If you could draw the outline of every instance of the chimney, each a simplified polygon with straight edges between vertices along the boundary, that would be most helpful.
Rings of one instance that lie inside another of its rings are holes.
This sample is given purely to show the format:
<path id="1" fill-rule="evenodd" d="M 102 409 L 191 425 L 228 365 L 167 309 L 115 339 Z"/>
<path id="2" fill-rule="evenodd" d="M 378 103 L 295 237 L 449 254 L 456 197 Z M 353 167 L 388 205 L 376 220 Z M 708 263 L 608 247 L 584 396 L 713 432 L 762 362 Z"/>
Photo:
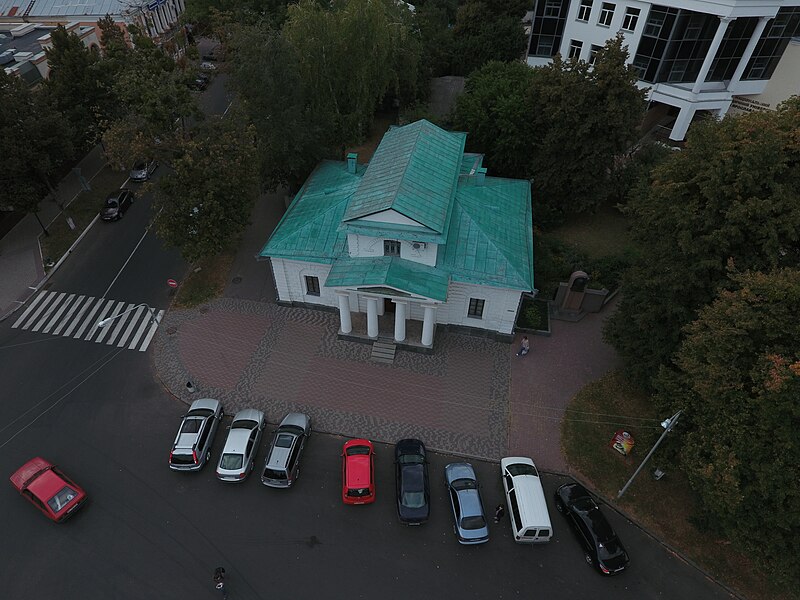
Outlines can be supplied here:
<path id="1" fill-rule="evenodd" d="M 352 152 L 347 154 L 347 167 L 348 173 L 352 174 L 356 174 L 357 162 L 357 153 Z"/>
<path id="2" fill-rule="evenodd" d="M 485 177 L 487 172 L 487 168 L 482 167 L 476 170 L 476 185 L 480 186 L 484 185 L 485 181 Z"/>

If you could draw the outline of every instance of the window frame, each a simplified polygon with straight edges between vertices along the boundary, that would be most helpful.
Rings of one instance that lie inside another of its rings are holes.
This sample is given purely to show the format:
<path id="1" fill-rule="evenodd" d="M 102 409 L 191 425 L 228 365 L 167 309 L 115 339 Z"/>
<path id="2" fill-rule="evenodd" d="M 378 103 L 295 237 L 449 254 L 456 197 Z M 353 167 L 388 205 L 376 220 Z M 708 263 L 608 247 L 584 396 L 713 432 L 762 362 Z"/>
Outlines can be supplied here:
<path id="1" fill-rule="evenodd" d="M 545 3 L 543 11 L 543 17 L 554 17 L 556 18 L 560 16 L 562 4 L 560 0 L 545 0 Z M 555 12 L 552 11 L 555 10 Z"/>
<path id="2" fill-rule="evenodd" d="M 579 60 L 582 52 L 583 47 L 583 43 L 581 40 L 577 40 L 571 39 L 569 48 L 568 57 L 569 59 L 573 59 Z"/>
<path id="3" fill-rule="evenodd" d="M 593 0 L 581 0 L 581 4 L 579 5 L 578 12 L 576 20 L 582 22 L 588 22 L 590 19 L 593 6 Z"/>
<path id="4" fill-rule="evenodd" d="M 638 21 L 641 14 L 641 10 L 636 7 L 627 6 L 625 14 L 623 18 L 623 23 L 621 29 L 625 31 L 633 32 L 638 24 Z"/>
<path id="5" fill-rule="evenodd" d="M 486 300 L 478 298 L 469 298 L 468 304 L 467 317 L 475 319 L 483 319 L 483 315 L 485 310 L 485 306 Z"/>
<path id="6" fill-rule="evenodd" d="M 306 295 L 319 297 L 321 295 L 319 277 L 310 275 L 305 275 L 304 279 L 306 290 Z"/>
<path id="7" fill-rule="evenodd" d="M 590 49 L 590 53 L 588 63 L 590 65 L 595 65 L 599 51 L 604 47 L 599 45 L 591 44 Z"/>
<path id="8" fill-rule="evenodd" d="M 616 4 L 609 2 L 602 2 L 601 8 L 597 24 L 603 27 L 611 27 L 613 20 L 616 8 Z"/>
<path id="9" fill-rule="evenodd" d="M 384 239 L 383 243 L 384 249 L 384 256 L 400 257 L 401 251 L 401 242 L 398 240 Z M 396 254 L 394 251 L 396 247 Z"/>

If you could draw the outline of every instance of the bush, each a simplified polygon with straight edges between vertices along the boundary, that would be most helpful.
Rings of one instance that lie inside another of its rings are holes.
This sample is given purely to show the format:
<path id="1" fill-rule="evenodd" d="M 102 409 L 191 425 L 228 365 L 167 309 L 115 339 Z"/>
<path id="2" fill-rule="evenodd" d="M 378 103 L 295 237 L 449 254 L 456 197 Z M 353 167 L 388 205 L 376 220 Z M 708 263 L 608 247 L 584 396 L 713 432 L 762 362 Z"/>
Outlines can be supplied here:
<path id="1" fill-rule="evenodd" d="M 541 331 L 545 331 L 549 329 L 549 322 L 548 305 L 544 300 L 537 299 L 524 298 L 517 323 L 518 326 L 525 329 L 532 329 Z"/>

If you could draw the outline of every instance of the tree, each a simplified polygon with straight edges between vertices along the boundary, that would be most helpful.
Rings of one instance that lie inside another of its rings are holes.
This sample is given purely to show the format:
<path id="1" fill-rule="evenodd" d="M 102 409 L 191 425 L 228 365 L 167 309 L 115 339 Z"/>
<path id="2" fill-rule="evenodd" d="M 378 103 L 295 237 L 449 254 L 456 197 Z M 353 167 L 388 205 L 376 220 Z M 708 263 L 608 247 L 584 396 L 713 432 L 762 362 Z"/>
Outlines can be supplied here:
<path id="1" fill-rule="evenodd" d="M 423 3 L 416 3 L 416 25 L 420 33 L 424 58 L 422 62 L 426 69 L 426 74 L 433 77 L 445 76 L 453 73 L 453 64 L 455 52 L 452 26 L 456 20 L 457 4 L 455 0 L 429 0 Z"/>
<path id="2" fill-rule="evenodd" d="M 52 189 L 50 178 L 64 162 L 73 157 L 72 132 L 60 113 L 48 102 L 48 98 L 39 92 L 28 89 L 18 77 L 0 71 L 0 106 L 4 107 L 0 114 L 0 153 L 5 159 L 0 181 L 0 206 L 11 206 L 17 211 L 36 214 L 40 202 Z"/>
<path id="3" fill-rule="evenodd" d="M 662 365 L 668 365 L 682 338 L 682 327 L 696 318 L 699 310 L 712 301 L 719 290 L 730 286 L 727 270 L 729 259 L 741 270 L 763 271 L 800 264 L 800 144 L 800 100 L 796 96 L 774 112 L 760 112 L 692 125 L 684 151 L 674 153 L 654 170 L 651 183 L 628 201 L 628 211 L 632 219 L 632 230 L 641 247 L 641 255 L 625 278 L 625 290 L 618 309 L 606 323 L 604 336 L 624 358 L 628 375 L 647 388 Z"/>
<path id="4" fill-rule="evenodd" d="M 464 93 L 458 98 L 454 114 L 454 124 L 456 128 L 468 132 L 469 148 L 485 152 L 489 169 L 495 174 L 508 177 L 528 177 L 531 172 L 531 154 L 537 134 L 533 124 L 533 109 L 531 90 L 535 76 L 535 71 L 522 62 L 505 63 L 492 61 L 470 75 L 466 83 Z"/>
<path id="5" fill-rule="evenodd" d="M 50 69 L 50 75 L 43 85 L 45 92 L 50 98 L 53 104 L 65 117 L 74 131 L 76 138 L 75 143 L 77 147 L 84 148 L 98 140 L 101 130 L 100 125 L 113 109 L 114 103 L 107 79 L 103 77 L 99 64 L 100 56 L 96 50 L 85 47 L 80 39 L 75 33 L 69 32 L 62 26 L 57 26 L 51 34 L 52 46 L 45 51 Z"/>
<path id="6" fill-rule="evenodd" d="M 522 22 L 522 18 L 531 3 L 517 0 L 507 0 L 503 2 L 485 2 L 481 0 L 469 0 L 458 9 L 453 30 L 454 49 L 453 54 L 453 67 L 456 74 L 467 75 L 492 60 L 505 61 L 516 61 L 523 57 L 527 41 Z"/>
<path id="7" fill-rule="evenodd" d="M 126 41 L 124 31 L 114 20 L 109 14 L 98 21 L 98 26 L 101 31 L 101 46 L 103 58 L 109 60 L 114 60 L 123 61 L 128 54 L 130 49 Z"/>
<path id="8" fill-rule="evenodd" d="M 215 255 L 233 246 L 248 223 L 251 210 L 258 193 L 258 171 L 255 156 L 254 131 L 235 110 L 224 118 L 212 118 L 193 129 L 193 138 L 182 142 L 181 156 L 173 162 L 174 172 L 158 179 L 153 206 L 155 226 L 159 236 L 172 246 L 179 248 L 185 259 L 190 262 Z"/>
<path id="9" fill-rule="evenodd" d="M 749 552 L 772 576 L 795 587 L 800 586 L 800 576 L 795 563 L 800 551 L 800 486 L 800 438 L 796 429 L 800 419 L 800 322 L 797 318 L 797 308 L 800 304 L 800 269 L 778 269 L 769 273 L 749 272 L 731 275 L 732 290 L 722 290 L 711 304 L 700 310 L 698 318 L 684 329 L 685 337 L 675 357 L 675 370 L 664 370 L 658 382 L 660 404 L 669 410 L 683 409 L 684 414 L 678 427 L 680 465 L 687 473 L 709 528 L 721 533 Z"/>

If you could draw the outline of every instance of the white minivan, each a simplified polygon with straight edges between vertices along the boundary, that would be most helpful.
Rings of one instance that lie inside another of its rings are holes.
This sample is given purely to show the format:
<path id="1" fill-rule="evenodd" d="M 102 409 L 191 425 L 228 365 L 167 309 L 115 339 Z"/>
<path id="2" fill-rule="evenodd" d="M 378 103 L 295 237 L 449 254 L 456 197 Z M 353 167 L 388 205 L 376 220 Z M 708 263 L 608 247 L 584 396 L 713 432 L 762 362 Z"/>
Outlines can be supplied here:
<path id="1" fill-rule="evenodd" d="M 538 472 L 531 458 L 524 457 L 506 457 L 501 460 L 501 473 L 514 540 L 518 543 L 544 543 L 549 541 L 552 535 L 552 527 L 543 489 Z"/>

